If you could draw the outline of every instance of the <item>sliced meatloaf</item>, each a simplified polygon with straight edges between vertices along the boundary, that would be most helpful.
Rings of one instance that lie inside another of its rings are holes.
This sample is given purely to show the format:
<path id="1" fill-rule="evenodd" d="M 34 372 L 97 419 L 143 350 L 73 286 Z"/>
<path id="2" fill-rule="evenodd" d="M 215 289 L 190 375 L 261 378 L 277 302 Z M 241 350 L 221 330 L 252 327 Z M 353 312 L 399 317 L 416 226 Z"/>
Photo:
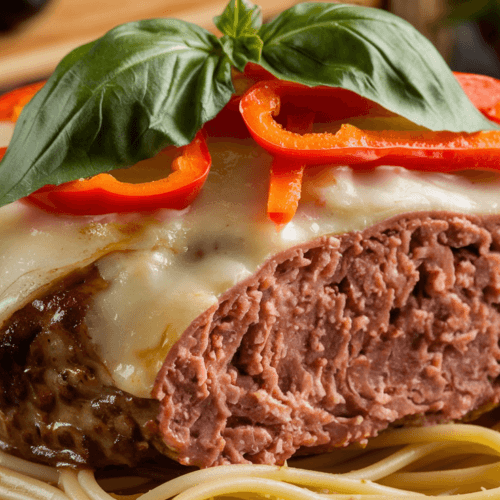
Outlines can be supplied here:
<path id="1" fill-rule="evenodd" d="M 159 453 L 167 454 L 186 464 L 205 466 L 229 463 L 282 463 L 295 453 L 315 453 L 362 441 L 403 420 L 414 424 L 443 422 L 462 418 L 476 410 L 498 404 L 500 397 L 500 312 L 500 216 L 467 216 L 444 212 L 431 212 L 400 215 L 363 231 L 321 238 L 292 248 L 269 258 L 254 275 L 224 293 L 217 304 L 196 319 L 171 349 L 148 400 L 117 389 L 87 334 L 85 315 L 93 297 L 108 286 L 93 265 L 67 276 L 46 293 L 15 313 L 0 329 L 0 441 L 3 448 L 26 458 L 57 465 L 86 465 L 133 464 Z"/>
<path id="2" fill-rule="evenodd" d="M 154 396 L 161 400 L 160 429 L 166 445 L 176 452 L 179 462 L 204 466 L 232 463 L 281 463 L 296 453 L 315 453 L 365 440 L 402 419 L 416 423 L 439 423 L 463 418 L 472 411 L 498 404 L 500 397 L 500 219 L 431 212 L 398 216 L 361 232 L 327 237 L 285 251 L 267 261 L 256 274 L 225 293 L 217 305 L 196 319 L 169 353 L 155 384 Z"/>

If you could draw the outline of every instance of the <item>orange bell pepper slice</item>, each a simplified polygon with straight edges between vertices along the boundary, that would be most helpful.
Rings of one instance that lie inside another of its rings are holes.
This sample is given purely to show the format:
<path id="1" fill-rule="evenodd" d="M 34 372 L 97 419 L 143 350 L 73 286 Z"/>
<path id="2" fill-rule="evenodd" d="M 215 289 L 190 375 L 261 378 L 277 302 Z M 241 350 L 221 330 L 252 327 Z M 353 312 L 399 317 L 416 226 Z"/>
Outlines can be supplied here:
<path id="1" fill-rule="evenodd" d="M 305 164 L 300 162 L 296 163 L 282 157 L 276 156 L 273 160 L 271 167 L 267 208 L 268 217 L 279 227 L 284 225 L 291 221 L 297 210 L 301 194 L 302 181 Z M 302 115 L 289 115 L 287 118 L 287 128 L 303 134 L 311 130 L 314 119 L 314 113 L 307 113 Z"/>
<path id="2" fill-rule="evenodd" d="M 294 163 L 290 164 L 290 161 L 284 158 L 277 157 L 273 159 L 270 174 L 270 179 L 268 196 L 267 211 L 268 216 L 279 228 L 291 221 L 297 210 L 301 194 L 302 179 L 305 166 L 303 163 Z"/>

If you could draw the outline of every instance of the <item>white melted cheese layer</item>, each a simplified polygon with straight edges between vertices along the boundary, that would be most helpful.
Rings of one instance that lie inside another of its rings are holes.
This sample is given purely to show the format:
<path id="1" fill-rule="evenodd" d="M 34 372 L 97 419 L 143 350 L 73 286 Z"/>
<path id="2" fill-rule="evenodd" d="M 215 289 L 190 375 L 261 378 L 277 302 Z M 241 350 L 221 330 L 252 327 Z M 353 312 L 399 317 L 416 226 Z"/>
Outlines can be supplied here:
<path id="1" fill-rule="evenodd" d="M 306 171 L 299 211 L 291 222 L 280 233 L 265 215 L 268 175 L 271 158 L 251 141 L 234 141 L 212 140 L 209 145 L 214 163 L 201 195 L 184 211 L 161 210 L 152 214 L 109 215 L 96 217 L 72 217 L 52 215 L 23 202 L 17 202 L 0 209 L 0 323 L 47 284 L 76 268 L 95 262 L 109 286 L 95 296 L 86 318 L 90 336 L 119 388 L 138 396 L 149 397 L 156 375 L 170 347 L 195 318 L 218 300 L 220 295 L 235 284 L 256 271 L 266 258 L 281 250 L 322 235 L 363 229 L 388 217 L 406 212 L 426 210 L 446 210 L 476 214 L 499 213 L 500 177 L 497 173 L 475 171 L 460 175 L 411 172 L 399 167 L 382 167 L 366 172 L 356 172 L 347 167 L 311 167 Z M 152 165 L 152 170 L 164 170 L 164 163 Z M 129 176 L 138 171 L 134 168 L 121 175 Z"/>

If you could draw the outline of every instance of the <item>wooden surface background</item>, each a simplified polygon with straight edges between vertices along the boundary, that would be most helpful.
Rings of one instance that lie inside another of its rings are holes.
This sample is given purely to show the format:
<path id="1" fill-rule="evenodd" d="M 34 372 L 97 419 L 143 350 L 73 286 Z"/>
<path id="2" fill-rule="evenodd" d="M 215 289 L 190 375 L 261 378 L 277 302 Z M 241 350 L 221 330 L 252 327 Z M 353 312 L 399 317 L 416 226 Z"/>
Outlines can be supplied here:
<path id="1" fill-rule="evenodd" d="M 213 16 L 220 14 L 228 0 L 51 0 L 46 8 L 40 13 L 15 31 L 0 36 L 0 92 L 26 83 L 47 77 L 63 57 L 74 48 L 97 38 L 116 25 L 133 20 L 160 17 L 173 17 L 186 20 L 200 25 L 210 30 L 215 31 L 212 21 Z M 300 0 L 263 0 L 258 3 L 262 6 L 264 17 L 270 18 Z M 379 8 L 384 0 L 352 0 L 350 2 Z"/>
<path id="2" fill-rule="evenodd" d="M 445 26 L 442 22 L 442 18 L 447 10 L 448 4 L 447 0 L 390 0 L 387 7 L 395 14 L 405 19 L 415 26 L 419 31 L 431 41 L 447 61 L 450 56 L 453 45 L 454 39 L 451 26 Z"/>

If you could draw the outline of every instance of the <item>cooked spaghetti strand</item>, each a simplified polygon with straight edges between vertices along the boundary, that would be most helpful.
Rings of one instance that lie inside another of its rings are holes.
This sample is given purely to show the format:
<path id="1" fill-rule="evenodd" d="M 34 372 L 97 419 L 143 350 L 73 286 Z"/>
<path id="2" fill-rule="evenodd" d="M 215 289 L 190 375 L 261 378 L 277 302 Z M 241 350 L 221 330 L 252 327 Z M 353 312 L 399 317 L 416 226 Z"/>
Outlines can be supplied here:
<path id="1" fill-rule="evenodd" d="M 413 443 L 434 442 L 463 442 L 474 443 L 486 446 L 490 448 L 500 455 L 500 432 L 487 428 L 476 425 L 468 424 L 445 424 L 426 427 L 413 427 L 397 429 L 392 430 L 377 437 L 368 445 L 369 449 L 377 447 L 404 445 Z"/>
<path id="2" fill-rule="evenodd" d="M 68 500 L 68 497 L 59 489 L 43 482 L 32 478 L 26 475 L 20 474 L 4 467 L 0 467 L 0 497 L 3 500 Z"/>
<path id="3" fill-rule="evenodd" d="M 89 470 L 82 470 L 78 472 L 78 480 L 81 487 L 91 500 L 115 500 L 114 498 L 103 490 L 98 483 L 95 478 L 93 471 Z"/>
<path id="4" fill-rule="evenodd" d="M 56 468 L 34 463 L 8 454 L 0 450 L 0 465 L 9 469 L 31 477 L 48 483 L 57 484 L 59 478 L 59 474 Z"/>
<path id="5" fill-rule="evenodd" d="M 78 477 L 78 473 L 73 470 L 64 469 L 60 471 L 59 486 L 63 489 L 67 496 L 72 500 L 89 500 L 88 496 L 82 488 L 79 482 Z"/>
<path id="6" fill-rule="evenodd" d="M 367 479 L 374 481 L 385 477 L 397 471 L 423 457 L 434 452 L 446 447 L 448 443 L 430 443 L 428 444 L 423 444 L 409 445 L 402 449 L 394 453 L 388 457 L 362 469 L 348 473 L 343 474 L 342 476 L 354 479 Z"/>
<path id="7" fill-rule="evenodd" d="M 156 500 L 173 497 L 201 484 L 209 483 L 213 481 L 226 484 L 229 480 L 242 481 L 252 477 L 258 481 L 270 481 L 286 483 L 331 492 L 335 492 L 375 494 L 379 493 L 387 495 L 395 494 L 404 495 L 408 493 L 388 487 L 367 481 L 348 478 L 332 474 L 285 467 L 258 465 L 229 465 L 194 472 L 178 478 L 161 485 L 140 497 L 140 500 Z M 260 490 L 264 494 L 266 489 Z M 304 488 L 304 492 L 309 491 Z"/>
<path id="8" fill-rule="evenodd" d="M 385 478 L 383 482 L 396 488 L 416 489 L 421 488 L 424 484 L 426 489 L 452 487 L 483 480 L 496 481 L 500 486 L 500 462 L 490 465 L 440 471 L 418 472 L 399 472 Z"/>

